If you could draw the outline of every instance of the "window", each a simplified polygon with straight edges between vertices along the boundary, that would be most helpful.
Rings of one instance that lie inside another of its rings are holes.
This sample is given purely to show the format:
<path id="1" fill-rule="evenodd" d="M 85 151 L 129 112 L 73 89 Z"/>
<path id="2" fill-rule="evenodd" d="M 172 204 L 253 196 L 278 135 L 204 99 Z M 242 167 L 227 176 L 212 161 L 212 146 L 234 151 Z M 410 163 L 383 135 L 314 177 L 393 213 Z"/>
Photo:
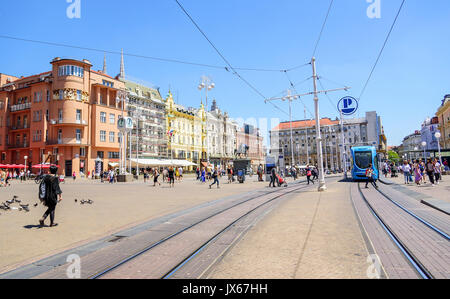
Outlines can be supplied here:
<path id="1" fill-rule="evenodd" d="M 83 147 L 81 147 L 80 150 L 80 157 L 85 157 L 86 155 L 86 149 Z"/>
<path id="2" fill-rule="evenodd" d="M 100 141 L 105 142 L 106 140 L 106 131 L 101 130 L 100 133 Z"/>
<path id="3" fill-rule="evenodd" d="M 76 140 L 77 142 L 81 142 L 81 129 L 76 129 Z"/>
<path id="4" fill-rule="evenodd" d="M 97 151 L 97 157 L 103 159 L 104 157 L 104 152 L 102 151 Z"/>
<path id="5" fill-rule="evenodd" d="M 63 121 L 63 111 L 64 110 L 60 109 L 58 111 L 58 121 L 61 122 Z"/>
<path id="6" fill-rule="evenodd" d="M 81 117 L 82 111 L 78 109 L 76 111 L 76 120 L 77 122 L 81 122 Z"/>
<path id="7" fill-rule="evenodd" d="M 119 152 L 108 152 L 108 158 L 111 159 L 119 159 Z"/>
<path id="8" fill-rule="evenodd" d="M 82 99 L 82 94 L 81 90 L 77 90 L 77 99 L 76 97 L 77 101 L 81 101 Z"/>
<path id="9" fill-rule="evenodd" d="M 63 90 L 59 90 L 59 100 L 63 100 L 64 95 L 64 91 Z"/>
<path id="10" fill-rule="evenodd" d="M 110 87 L 114 87 L 114 83 L 104 80 L 103 81 L 103 85 Z"/>
<path id="11" fill-rule="evenodd" d="M 58 70 L 58 75 L 61 76 L 76 76 L 82 78 L 84 77 L 84 70 L 82 67 L 76 66 L 64 65 L 66 66 L 60 66 Z"/>
<path id="12" fill-rule="evenodd" d="M 115 124 L 115 114 L 110 114 L 110 124 Z"/>
<path id="13" fill-rule="evenodd" d="M 110 132 L 109 135 L 109 142 L 114 143 L 115 139 L 115 132 Z"/>
<path id="14" fill-rule="evenodd" d="M 120 131 L 118 134 L 118 143 L 121 143 L 122 141 L 122 134 Z"/>
<path id="15" fill-rule="evenodd" d="M 102 123 L 106 123 L 106 112 L 100 112 L 100 122 Z"/>
<path id="16" fill-rule="evenodd" d="M 46 98 L 47 102 L 50 102 L 50 92 L 48 89 L 46 92 Z"/>

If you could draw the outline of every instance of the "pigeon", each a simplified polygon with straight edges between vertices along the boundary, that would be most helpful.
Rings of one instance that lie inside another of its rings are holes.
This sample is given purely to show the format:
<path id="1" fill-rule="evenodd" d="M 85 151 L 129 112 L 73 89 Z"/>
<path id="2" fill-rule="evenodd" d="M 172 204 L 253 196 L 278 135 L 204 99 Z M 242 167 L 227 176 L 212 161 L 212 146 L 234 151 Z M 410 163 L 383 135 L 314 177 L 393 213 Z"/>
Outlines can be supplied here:
<path id="1" fill-rule="evenodd" d="M 75 204 L 77 201 L 77 199 L 75 199 Z"/>
<path id="2" fill-rule="evenodd" d="M 36 203 L 35 202 L 34 207 L 37 207 L 38 205 L 38 203 Z"/>
<path id="3" fill-rule="evenodd" d="M 13 198 L 14 199 L 18 198 L 18 196 L 14 195 Z"/>
<path id="4" fill-rule="evenodd" d="M 14 203 L 14 199 L 12 200 L 7 200 L 6 203 L 10 204 Z"/>
<path id="5" fill-rule="evenodd" d="M 21 201 L 22 200 L 14 199 L 16 203 L 20 203 Z"/>
<path id="6" fill-rule="evenodd" d="M 23 208 L 28 208 L 29 206 L 29 204 L 21 204 L 19 205 Z"/>
<path id="7" fill-rule="evenodd" d="M 87 202 L 88 204 L 92 204 L 93 202 L 93 201 L 89 199 Z"/>
<path id="8" fill-rule="evenodd" d="M 29 208 L 26 206 L 22 208 L 24 209 L 23 210 L 27 212 L 29 212 Z"/>
<path id="9" fill-rule="evenodd" d="M 81 199 L 81 204 L 84 204 L 85 202 L 84 198 L 82 201 Z"/>

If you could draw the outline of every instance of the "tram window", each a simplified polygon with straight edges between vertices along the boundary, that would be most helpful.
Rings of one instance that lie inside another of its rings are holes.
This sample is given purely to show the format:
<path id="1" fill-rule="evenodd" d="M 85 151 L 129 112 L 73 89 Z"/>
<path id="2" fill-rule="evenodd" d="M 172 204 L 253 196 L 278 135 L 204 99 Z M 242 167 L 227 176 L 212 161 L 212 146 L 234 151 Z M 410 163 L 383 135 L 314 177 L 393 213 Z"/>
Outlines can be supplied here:
<path id="1" fill-rule="evenodd" d="M 370 152 L 356 152 L 354 153 L 355 159 L 355 163 L 358 168 L 362 169 L 366 169 L 368 168 L 370 163 L 372 163 L 372 153 Z"/>

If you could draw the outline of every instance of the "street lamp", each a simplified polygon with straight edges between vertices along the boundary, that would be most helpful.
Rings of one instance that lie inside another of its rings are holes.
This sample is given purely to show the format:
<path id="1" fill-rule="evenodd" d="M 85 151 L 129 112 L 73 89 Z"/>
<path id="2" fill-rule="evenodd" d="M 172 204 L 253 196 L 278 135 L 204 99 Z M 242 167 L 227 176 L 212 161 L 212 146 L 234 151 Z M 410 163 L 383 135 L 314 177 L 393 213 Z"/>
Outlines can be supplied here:
<path id="1" fill-rule="evenodd" d="M 421 144 L 423 148 L 424 152 L 424 159 L 423 157 L 425 163 L 426 159 L 426 156 L 425 151 L 427 143 L 426 141 L 423 141 Z"/>
<path id="2" fill-rule="evenodd" d="M 295 165 L 294 157 L 293 142 L 292 122 L 292 118 L 291 105 L 292 100 L 296 100 L 300 97 L 297 95 L 291 95 L 291 91 L 289 90 L 287 91 L 288 95 L 282 98 L 282 101 L 288 100 L 289 101 L 289 105 L 290 131 L 290 135 L 291 153 L 291 167 Z"/>
<path id="3" fill-rule="evenodd" d="M 27 162 L 28 156 L 24 156 L 25 164 L 25 177 L 24 177 L 26 181 L 27 167 Z"/>
<path id="4" fill-rule="evenodd" d="M 440 142 L 441 134 L 440 132 L 436 132 L 435 135 L 436 139 L 437 139 L 439 155 L 440 164 L 442 167 L 442 159 L 441 155 Z"/>
<path id="5" fill-rule="evenodd" d="M 202 80 L 198 87 L 199 90 L 205 89 L 205 95 L 206 108 L 205 112 L 206 122 L 206 159 L 209 166 L 208 145 L 209 147 L 208 136 L 208 100 L 207 96 L 209 91 L 215 88 L 215 84 L 210 78 L 206 76 L 202 76 Z"/>

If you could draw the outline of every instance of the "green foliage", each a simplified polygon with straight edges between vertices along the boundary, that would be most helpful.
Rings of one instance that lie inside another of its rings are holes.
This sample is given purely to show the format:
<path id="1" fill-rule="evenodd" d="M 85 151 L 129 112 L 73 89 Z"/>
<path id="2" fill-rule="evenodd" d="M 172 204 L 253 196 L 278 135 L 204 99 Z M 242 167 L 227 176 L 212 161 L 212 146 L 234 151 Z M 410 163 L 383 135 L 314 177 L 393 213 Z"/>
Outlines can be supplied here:
<path id="1" fill-rule="evenodd" d="M 400 157 L 399 157 L 398 153 L 397 153 L 394 151 L 389 151 L 388 154 L 389 160 L 393 162 L 397 162 L 400 161 Z"/>

